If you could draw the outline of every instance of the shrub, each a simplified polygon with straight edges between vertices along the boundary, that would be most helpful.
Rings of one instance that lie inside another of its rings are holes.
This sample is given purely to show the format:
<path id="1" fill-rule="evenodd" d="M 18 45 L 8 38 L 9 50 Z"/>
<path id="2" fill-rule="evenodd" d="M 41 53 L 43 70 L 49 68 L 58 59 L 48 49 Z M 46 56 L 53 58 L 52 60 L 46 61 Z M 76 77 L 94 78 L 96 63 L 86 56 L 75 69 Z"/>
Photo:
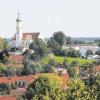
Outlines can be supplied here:
<path id="1" fill-rule="evenodd" d="M 61 93 L 62 93 L 61 90 L 61 86 L 62 82 L 61 78 L 56 75 L 52 74 L 48 75 L 50 74 L 43 74 L 39 76 L 33 83 L 29 85 L 27 95 L 26 93 L 26 98 L 29 100 L 31 100 L 33 98 L 37 98 L 37 100 L 40 100 L 40 98 L 47 97 L 51 98 L 49 99 L 60 100 L 62 98 Z M 56 99 L 57 98 L 59 99 Z"/>

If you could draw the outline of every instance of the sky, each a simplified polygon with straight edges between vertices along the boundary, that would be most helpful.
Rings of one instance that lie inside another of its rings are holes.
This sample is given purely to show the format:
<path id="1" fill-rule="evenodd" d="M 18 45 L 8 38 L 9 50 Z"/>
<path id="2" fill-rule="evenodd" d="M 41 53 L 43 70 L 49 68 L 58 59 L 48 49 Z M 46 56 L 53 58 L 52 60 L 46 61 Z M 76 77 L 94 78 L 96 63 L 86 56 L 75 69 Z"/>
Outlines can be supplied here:
<path id="1" fill-rule="evenodd" d="M 13 36 L 16 32 L 16 20 L 18 11 L 19 9 L 21 20 L 22 18 L 22 32 L 40 32 L 45 36 L 43 37 L 48 37 L 52 36 L 53 33 L 57 31 L 63 31 L 67 36 L 76 37 L 100 37 L 100 0 L 0 0 L 0 37 L 4 37 L 8 38 Z"/>

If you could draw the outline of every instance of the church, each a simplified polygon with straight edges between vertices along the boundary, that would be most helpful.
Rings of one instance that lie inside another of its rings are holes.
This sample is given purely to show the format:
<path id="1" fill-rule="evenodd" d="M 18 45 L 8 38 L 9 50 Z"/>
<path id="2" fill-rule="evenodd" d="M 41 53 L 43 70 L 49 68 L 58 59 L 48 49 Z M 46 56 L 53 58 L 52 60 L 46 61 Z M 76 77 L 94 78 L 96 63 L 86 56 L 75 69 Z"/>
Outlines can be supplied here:
<path id="1" fill-rule="evenodd" d="M 22 32 L 22 28 L 21 25 L 22 21 L 21 20 L 20 15 L 18 12 L 18 16 L 16 20 L 16 32 L 14 36 L 12 38 L 12 47 L 15 47 L 20 48 L 18 47 L 24 48 L 28 48 L 31 42 L 32 43 L 34 40 L 34 39 L 38 39 L 39 38 L 43 39 L 43 35 L 42 38 L 40 32 Z"/>

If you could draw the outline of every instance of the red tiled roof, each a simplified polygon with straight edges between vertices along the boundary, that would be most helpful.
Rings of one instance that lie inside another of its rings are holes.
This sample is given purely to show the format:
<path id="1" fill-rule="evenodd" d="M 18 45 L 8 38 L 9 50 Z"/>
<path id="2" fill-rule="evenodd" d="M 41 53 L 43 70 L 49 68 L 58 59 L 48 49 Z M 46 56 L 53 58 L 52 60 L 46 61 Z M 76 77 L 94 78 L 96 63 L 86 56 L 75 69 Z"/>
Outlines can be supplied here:
<path id="1" fill-rule="evenodd" d="M 95 72 L 100 72 L 100 65 L 98 66 L 96 66 L 95 70 L 97 71 Z"/>
<path id="2" fill-rule="evenodd" d="M 0 96 L 0 100 L 16 100 L 16 97 L 12 96 Z"/>
<path id="3" fill-rule="evenodd" d="M 28 76 L 21 76 L 17 77 L 19 76 L 11 77 L 0 77 L 0 83 L 13 83 L 18 80 L 24 80 L 28 82 L 29 83 L 31 83 L 35 78 L 36 80 L 36 76 L 34 75 L 30 75 Z"/>
<path id="4" fill-rule="evenodd" d="M 40 33 L 38 32 L 36 33 L 23 33 L 23 35 L 22 39 L 24 40 L 27 36 L 31 36 L 31 38 L 38 38 L 38 37 Z"/>
<path id="5" fill-rule="evenodd" d="M 22 39 L 23 41 L 27 36 L 31 36 L 31 38 L 38 38 L 39 34 L 41 33 L 39 32 L 30 33 L 26 32 L 28 33 L 21 33 L 23 34 Z M 16 33 L 12 39 L 15 40 L 16 40 Z"/>
<path id="6" fill-rule="evenodd" d="M 11 55 L 9 57 L 9 61 L 15 61 L 17 63 L 22 63 L 23 57 L 22 55 L 13 55 L 15 56 Z"/>

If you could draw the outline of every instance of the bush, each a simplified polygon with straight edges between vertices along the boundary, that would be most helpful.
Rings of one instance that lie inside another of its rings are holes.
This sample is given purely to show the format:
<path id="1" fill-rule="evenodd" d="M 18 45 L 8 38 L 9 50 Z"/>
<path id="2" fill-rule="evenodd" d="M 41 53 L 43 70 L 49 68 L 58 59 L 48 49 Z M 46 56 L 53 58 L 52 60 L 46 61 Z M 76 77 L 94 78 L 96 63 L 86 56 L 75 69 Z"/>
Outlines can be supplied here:
<path id="1" fill-rule="evenodd" d="M 11 84 L 11 86 L 13 89 L 25 87 L 27 84 L 27 82 L 23 80 L 17 80 L 19 81 L 15 81 L 15 82 Z"/>
<path id="2" fill-rule="evenodd" d="M 33 71 L 31 67 L 29 66 L 25 67 L 22 69 L 21 75 L 32 75 L 33 73 Z"/>
<path id="3" fill-rule="evenodd" d="M 6 67 L 8 68 L 5 70 L 5 76 L 10 77 L 14 76 L 15 75 L 15 71 L 14 68 L 10 67 Z"/>
<path id="4" fill-rule="evenodd" d="M 71 66 L 77 66 L 79 62 L 75 60 L 73 62 L 72 60 Z"/>
<path id="5" fill-rule="evenodd" d="M 26 94 L 26 98 L 29 100 L 31 100 L 33 98 L 37 98 L 37 100 L 40 100 L 40 98 L 49 97 L 51 99 L 58 100 L 62 99 L 61 92 L 62 94 L 61 89 L 62 82 L 61 78 L 56 75 L 52 74 L 48 75 L 50 74 L 42 74 L 44 75 L 40 75 L 33 83 L 29 85 L 28 90 L 28 92 Z M 56 99 L 57 98 L 59 99 Z"/>
<path id="6" fill-rule="evenodd" d="M 71 80 L 68 85 L 66 93 L 67 97 L 66 100 L 87 100 L 85 99 L 84 98 L 85 87 L 84 82 L 77 78 L 75 78 Z"/>
<path id="7" fill-rule="evenodd" d="M 3 95 L 9 94 L 10 86 L 9 84 L 4 83 L 0 83 L 0 94 Z"/>
<path id="8" fill-rule="evenodd" d="M 21 68 L 16 70 L 16 75 L 21 76 L 22 74 L 22 69 Z"/>

